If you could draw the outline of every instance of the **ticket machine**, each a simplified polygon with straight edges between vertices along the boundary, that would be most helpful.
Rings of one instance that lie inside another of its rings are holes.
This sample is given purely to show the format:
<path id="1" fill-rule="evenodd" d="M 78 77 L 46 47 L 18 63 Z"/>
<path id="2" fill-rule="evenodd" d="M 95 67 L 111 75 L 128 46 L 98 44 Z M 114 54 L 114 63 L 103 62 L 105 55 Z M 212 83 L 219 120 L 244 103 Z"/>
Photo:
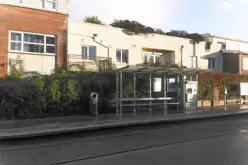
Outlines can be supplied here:
<path id="1" fill-rule="evenodd" d="M 188 81 L 186 84 L 186 92 L 185 90 L 186 96 L 186 107 L 192 107 L 192 108 L 196 107 L 197 103 L 197 82 L 195 81 Z"/>

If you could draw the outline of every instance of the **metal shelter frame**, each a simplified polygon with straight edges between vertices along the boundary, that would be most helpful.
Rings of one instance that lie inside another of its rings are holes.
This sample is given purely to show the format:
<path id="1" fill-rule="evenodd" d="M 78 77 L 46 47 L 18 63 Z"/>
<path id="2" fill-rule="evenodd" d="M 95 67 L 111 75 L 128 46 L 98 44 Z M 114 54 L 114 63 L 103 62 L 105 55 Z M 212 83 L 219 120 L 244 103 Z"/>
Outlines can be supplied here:
<path id="1" fill-rule="evenodd" d="M 137 105 L 147 105 L 149 106 L 149 110 L 151 113 L 152 109 L 152 105 L 164 105 L 164 112 L 167 113 L 167 105 L 177 105 L 177 110 L 179 110 L 180 106 L 180 104 L 183 104 L 184 108 L 183 109 L 185 113 L 185 106 L 186 102 L 185 97 L 185 85 L 184 76 L 190 76 L 195 75 L 196 77 L 197 85 L 198 83 L 198 69 L 173 68 L 160 66 L 159 67 L 155 66 L 146 66 L 140 65 L 142 66 L 128 66 L 117 70 L 116 75 L 116 114 L 118 115 L 122 115 L 123 113 L 123 108 L 124 106 L 128 106 L 133 107 L 133 112 L 136 112 L 136 109 Z M 136 95 L 136 88 L 137 74 L 145 74 L 149 75 L 149 98 L 137 98 Z M 156 98 L 152 97 L 152 75 L 162 75 L 164 80 L 162 81 L 163 83 L 163 89 L 164 97 Z M 132 73 L 133 77 L 133 97 L 131 98 L 123 98 L 123 74 L 126 73 Z M 177 84 L 177 94 L 176 98 L 168 97 L 167 98 L 168 86 L 168 77 L 171 76 L 175 77 L 178 83 Z M 137 101 L 149 101 L 149 104 L 136 104 Z M 157 100 L 164 101 L 163 103 L 152 103 L 152 101 L 159 101 Z M 168 103 L 169 100 L 177 100 L 177 102 L 173 103 Z M 123 102 L 134 102 L 131 104 L 123 105 Z M 198 99 L 198 88 L 197 90 L 196 99 L 197 101 Z M 183 97 L 179 102 L 180 94 Z M 196 111 L 198 111 L 198 107 L 196 103 Z"/>

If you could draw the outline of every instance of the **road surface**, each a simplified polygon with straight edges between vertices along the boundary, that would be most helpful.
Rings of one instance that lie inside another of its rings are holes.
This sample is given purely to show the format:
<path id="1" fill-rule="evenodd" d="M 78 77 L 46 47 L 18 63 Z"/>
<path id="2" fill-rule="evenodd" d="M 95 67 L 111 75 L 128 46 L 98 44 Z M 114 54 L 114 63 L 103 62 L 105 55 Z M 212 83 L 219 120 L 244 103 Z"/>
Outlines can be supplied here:
<path id="1" fill-rule="evenodd" d="M 163 165 L 167 164 L 172 165 L 248 165 L 248 116 L 237 116 L 231 117 L 200 121 L 169 124 L 162 124 L 150 126 L 134 127 L 129 127 L 110 130 L 105 130 L 96 132 L 78 133 L 63 135 L 19 140 L 1 141 L 0 158 L 0 165 L 152 165 Z"/>

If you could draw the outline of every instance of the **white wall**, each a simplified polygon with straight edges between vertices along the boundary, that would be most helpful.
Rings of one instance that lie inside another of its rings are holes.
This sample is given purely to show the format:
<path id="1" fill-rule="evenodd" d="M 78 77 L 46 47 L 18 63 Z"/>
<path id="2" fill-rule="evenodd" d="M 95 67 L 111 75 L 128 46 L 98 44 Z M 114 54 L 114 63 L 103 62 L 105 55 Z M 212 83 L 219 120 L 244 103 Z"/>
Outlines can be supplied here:
<path id="1" fill-rule="evenodd" d="M 67 14 L 68 14 L 68 10 L 69 0 L 57 0 L 57 8 L 56 10 L 52 10 L 45 7 L 44 9 L 42 3 L 44 3 L 42 2 L 47 0 L 1 0 L 0 0 L 0 5 L 1 3 L 4 4 L 8 4 L 18 6 L 20 6 L 32 8 L 43 10 L 46 10 L 56 12 Z"/>
<path id="2" fill-rule="evenodd" d="M 55 67 L 55 62 L 56 58 L 55 56 L 34 54 L 18 53 L 8 53 L 8 59 L 16 59 L 19 55 L 23 62 L 25 72 L 35 72 L 43 74 L 50 74 L 54 71 Z M 9 72 L 9 67 L 8 70 Z"/>
<path id="3" fill-rule="evenodd" d="M 180 49 L 182 44 L 184 46 L 183 53 L 183 65 L 190 68 L 192 66 L 193 46 L 189 39 L 154 34 L 146 35 L 138 35 L 130 36 L 123 33 L 122 29 L 106 26 L 91 24 L 87 23 L 69 22 L 68 27 L 69 34 L 68 35 L 68 54 L 76 54 L 81 55 L 81 45 L 92 45 L 97 47 L 97 56 L 108 57 L 107 48 L 97 43 L 93 39 L 93 34 L 97 34 L 97 40 L 106 46 L 110 47 L 110 56 L 116 63 L 116 49 L 125 49 L 129 50 L 129 65 L 135 65 L 141 63 L 143 63 L 142 48 L 149 48 L 173 51 L 175 52 L 175 63 L 180 65 L 181 61 L 181 53 Z M 199 60 L 199 67 L 203 69 L 208 69 L 208 62 L 207 57 L 214 57 L 218 60 L 216 66 L 218 66 L 215 71 L 220 71 L 222 70 L 220 53 L 221 45 L 216 43 L 212 44 L 210 51 L 205 51 L 205 42 L 196 45 L 196 54 Z M 124 66 L 119 64 L 118 66 Z"/>
<path id="4" fill-rule="evenodd" d="M 215 37 L 213 39 L 214 43 L 221 42 L 226 43 L 226 50 L 236 50 L 244 52 L 248 52 L 248 42 L 244 41 L 238 41 L 237 39 L 237 41 L 230 39 L 226 38 L 228 39 Z"/>

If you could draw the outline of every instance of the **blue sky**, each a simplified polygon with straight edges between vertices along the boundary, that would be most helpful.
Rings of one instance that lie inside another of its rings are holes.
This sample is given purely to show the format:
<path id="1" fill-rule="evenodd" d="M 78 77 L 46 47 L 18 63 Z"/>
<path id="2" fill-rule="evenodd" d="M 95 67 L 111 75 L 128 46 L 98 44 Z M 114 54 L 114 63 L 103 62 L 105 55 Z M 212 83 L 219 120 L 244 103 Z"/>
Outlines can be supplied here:
<path id="1" fill-rule="evenodd" d="M 84 16 L 98 16 L 104 23 L 109 24 L 115 19 L 125 19 L 136 20 L 146 25 L 156 28 L 160 28 L 166 31 L 173 29 L 181 30 L 185 30 L 189 32 L 207 33 L 241 39 L 248 40 L 248 18 L 247 20 L 248 12 L 248 0 L 227 0 L 231 2 L 227 2 L 224 0 L 70 0 L 70 20 L 79 21 L 83 21 Z"/>

